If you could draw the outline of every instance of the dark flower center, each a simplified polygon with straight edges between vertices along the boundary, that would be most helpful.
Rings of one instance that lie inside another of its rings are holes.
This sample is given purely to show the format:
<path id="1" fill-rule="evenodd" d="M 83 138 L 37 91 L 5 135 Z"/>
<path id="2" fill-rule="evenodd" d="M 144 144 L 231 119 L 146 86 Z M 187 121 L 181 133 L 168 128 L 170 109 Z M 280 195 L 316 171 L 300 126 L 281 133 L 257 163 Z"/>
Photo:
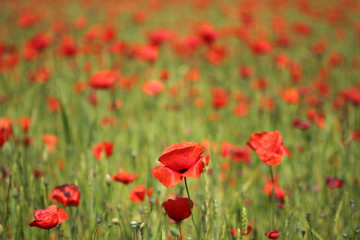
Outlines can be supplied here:
<path id="1" fill-rule="evenodd" d="M 185 173 L 188 169 L 181 169 L 177 172 L 181 173 Z"/>
<path id="2" fill-rule="evenodd" d="M 66 191 L 63 191 L 64 195 L 69 198 L 70 197 L 70 193 Z"/>

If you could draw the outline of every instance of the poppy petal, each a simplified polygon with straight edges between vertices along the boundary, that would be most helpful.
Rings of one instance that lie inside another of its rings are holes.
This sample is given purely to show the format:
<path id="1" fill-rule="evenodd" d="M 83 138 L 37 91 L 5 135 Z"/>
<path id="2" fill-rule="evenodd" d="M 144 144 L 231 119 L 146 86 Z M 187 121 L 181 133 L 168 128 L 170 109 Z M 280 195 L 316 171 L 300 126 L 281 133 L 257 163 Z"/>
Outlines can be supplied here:
<path id="1" fill-rule="evenodd" d="M 59 218 L 58 224 L 59 224 L 68 219 L 69 217 L 67 213 L 66 213 L 64 209 L 59 208 L 57 211 Z"/>
<path id="2" fill-rule="evenodd" d="M 180 143 L 172 144 L 164 150 L 159 159 L 159 161 L 171 169 L 175 171 L 179 171 L 184 169 L 186 170 L 192 167 L 199 159 L 201 155 L 204 151 L 203 145 L 193 142 L 182 142 Z"/>
<path id="3" fill-rule="evenodd" d="M 162 167 L 154 168 L 152 171 L 152 175 L 161 183 L 165 186 L 165 187 L 170 188 L 174 187 L 177 183 L 181 182 L 183 178 L 181 174 L 172 170 L 169 168 L 165 166 L 160 166 Z"/>
<path id="4" fill-rule="evenodd" d="M 205 164 L 208 165 L 210 157 L 210 155 L 204 155 L 200 160 L 184 173 L 183 172 L 183 176 L 187 177 L 200 179 L 200 176 L 203 171 L 203 169 L 205 166 Z"/>

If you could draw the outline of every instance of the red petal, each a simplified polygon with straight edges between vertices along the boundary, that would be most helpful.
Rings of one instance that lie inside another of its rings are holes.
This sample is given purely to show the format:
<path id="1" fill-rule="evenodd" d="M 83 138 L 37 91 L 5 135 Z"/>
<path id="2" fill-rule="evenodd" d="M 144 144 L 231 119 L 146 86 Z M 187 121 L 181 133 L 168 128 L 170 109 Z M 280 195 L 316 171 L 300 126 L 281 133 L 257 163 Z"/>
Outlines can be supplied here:
<path id="1" fill-rule="evenodd" d="M 162 205 L 166 212 L 169 217 L 174 220 L 178 222 L 179 222 L 187 218 L 191 215 L 191 211 L 189 205 L 189 199 L 187 198 L 182 198 L 182 197 L 175 200 L 170 199 L 163 203 Z M 191 208 L 193 207 L 193 203 L 191 200 Z"/>
<path id="2" fill-rule="evenodd" d="M 52 212 L 57 212 L 57 206 L 55 205 L 50 205 L 52 206 L 48 206 L 45 210 Z"/>
<path id="3" fill-rule="evenodd" d="M 172 144 L 164 150 L 159 159 L 159 161 L 171 169 L 177 171 L 191 168 L 199 159 L 201 155 L 204 151 L 204 148 L 200 144 L 193 142 L 182 142 L 180 143 Z"/>
<path id="4" fill-rule="evenodd" d="M 154 168 L 152 171 L 152 175 L 161 183 L 166 187 L 168 188 L 172 188 L 173 187 L 177 184 L 182 181 L 183 178 L 181 174 L 172 170 L 169 168 L 165 166 L 160 166 L 162 167 Z"/>
<path id="5" fill-rule="evenodd" d="M 195 164 L 188 170 L 184 173 L 183 172 L 183 176 L 187 177 L 200 179 L 200 176 L 203 171 L 204 166 L 205 168 L 205 164 L 208 165 L 209 161 L 210 155 L 206 155 L 199 159 L 199 161 Z"/>
<path id="6" fill-rule="evenodd" d="M 59 208 L 57 211 L 59 217 L 59 221 L 58 224 L 59 224 L 68 219 L 69 217 L 67 213 L 66 213 L 64 209 Z"/>

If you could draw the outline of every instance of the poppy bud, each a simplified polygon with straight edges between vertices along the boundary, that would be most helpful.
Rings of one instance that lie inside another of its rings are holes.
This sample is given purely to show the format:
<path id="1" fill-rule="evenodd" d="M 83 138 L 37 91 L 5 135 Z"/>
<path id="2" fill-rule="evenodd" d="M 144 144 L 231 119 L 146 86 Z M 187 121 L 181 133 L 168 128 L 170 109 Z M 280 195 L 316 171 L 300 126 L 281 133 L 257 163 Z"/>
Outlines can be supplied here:
<path id="1" fill-rule="evenodd" d="M 12 149 L 11 145 L 7 142 L 5 142 L 4 146 L 3 144 L 3 150 L 2 148 L 4 155 L 8 158 L 10 158 L 12 154 Z"/>
<path id="2" fill-rule="evenodd" d="M 119 225 L 119 219 L 118 218 L 114 218 L 110 221 L 115 225 Z"/>
<path id="3" fill-rule="evenodd" d="M 131 223 L 130 223 L 133 230 L 134 232 L 136 230 L 137 226 L 137 222 L 135 221 L 131 221 Z"/>
<path id="4" fill-rule="evenodd" d="M 350 200 L 350 207 L 353 208 L 354 208 L 354 202 L 355 204 L 354 200 Z"/>
<path id="5" fill-rule="evenodd" d="M 105 181 L 108 187 L 110 187 L 112 180 L 111 176 L 108 174 L 105 176 Z"/>
<path id="6" fill-rule="evenodd" d="M 96 222 L 98 223 L 96 224 L 100 224 L 102 220 L 102 217 L 97 217 Z"/>
<path id="7" fill-rule="evenodd" d="M 192 236 L 189 234 L 188 236 L 187 234 L 186 240 L 192 240 Z"/>
<path id="8" fill-rule="evenodd" d="M 45 185 L 46 189 L 49 184 L 49 181 L 46 179 L 44 179 L 43 181 L 44 187 Z"/>
<path id="9" fill-rule="evenodd" d="M 349 233 L 345 232 L 343 234 L 344 239 L 347 239 L 348 238 L 348 234 Z"/>

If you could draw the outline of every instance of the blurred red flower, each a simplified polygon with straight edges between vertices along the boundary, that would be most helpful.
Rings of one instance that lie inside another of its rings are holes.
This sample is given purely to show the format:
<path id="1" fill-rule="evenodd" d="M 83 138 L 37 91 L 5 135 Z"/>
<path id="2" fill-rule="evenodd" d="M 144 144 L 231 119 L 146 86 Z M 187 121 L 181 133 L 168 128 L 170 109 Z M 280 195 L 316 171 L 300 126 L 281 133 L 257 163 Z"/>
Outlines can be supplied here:
<path id="1" fill-rule="evenodd" d="M 149 80 L 145 82 L 144 82 L 142 86 L 142 89 L 143 93 L 149 96 L 154 96 L 158 95 L 163 91 L 164 85 L 161 81 L 157 80 Z"/>
<path id="2" fill-rule="evenodd" d="M 205 149 L 199 144 L 194 142 L 182 142 L 173 144 L 166 148 L 162 153 L 158 161 L 165 165 L 152 169 L 152 175 L 166 187 L 171 188 L 177 184 L 182 181 L 183 177 L 195 178 L 199 179 L 204 167 L 209 164 L 210 155 L 201 156 Z"/>
<path id="3" fill-rule="evenodd" d="M 33 213 L 35 220 L 34 220 L 28 224 L 32 227 L 36 227 L 44 229 L 50 229 L 56 226 L 69 218 L 68 214 L 62 209 L 60 207 L 58 210 L 56 205 L 51 205 L 44 210 L 40 209 L 38 210 L 34 210 Z"/>
<path id="4" fill-rule="evenodd" d="M 284 90 L 281 94 L 281 96 L 284 101 L 289 104 L 298 104 L 300 99 L 300 96 L 297 89 L 295 88 L 290 88 L 286 90 Z"/>
<path id="5" fill-rule="evenodd" d="M 0 120 L 0 147 L 2 147 L 6 141 L 10 139 L 13 135 L 13 131 L 12 126 L 13 122 L 12 119 L 5 117 L 1 117 Z"/>
<path id="6" fill-rule="evenodd" d="M 311 125 L 312 124 L 308 121 L 303 121 L 297 118 L 295 120 L 294 118 L 292 125 L 294 128 L 298 128 L 299 129 L 304 130 L 308 129 Z"/>
<path id="7" fill-rule="evenodd" d="M 103 153 L 106 157 L 110 157 L 113 151 L 113 143 L 111 142 L 100 142 L 92 147 L 92 151 L 94 156 L 96 160 L 100 161 Z"/>
<path id="8" fill-rule="evenodd" d="M 250 142 L 247 142 L 247 145 L 255 151 L 258 155 L 261 161 L 262 161 L 266 164 L 271 166 L 275 166 L 281 163 L 284 154 L 285 155 L 292 157 L 288 150 L 283 143 L 283 137 L 277 130 L 272 132 L 268 132 L 256 133 L 251 134 L 250 138 Z"/>
<path id="9" fill-rule="evenodd" d="M 137 174 L 136 173 L 132 174 L 129 173 L 125 171 L 120 170 L 122 171 L 119 171 L 114 175 L 112 177 L 113 180 L 121 182 L 125 184 L 128 184 L 132 182 L 137 178 Z"/>
<path id="10" fill-rule="evenodd" d="M 60 110 L 60 102 L 57 97 L 51 96 L 47 98 L 47 102 L 48 108 L 51 113 L 55 113 Z"/>
<path id="11" fill-rule="evenodd" d="M 326 183 L 329 188 L 333 189 L 340 188 L 344 186 L 344 181 L 340 179 L 339 179 L 336 177 L 329 177 L 326 179 Z"/>
<path id="12" fill-rule="evenodd" d="M 102 70 L 93 74 L 89 79 L 89 84 L 92 88 L 97 89 L 107 89 L 112 88 L 115 82 L 118 78 L 120 74 L 119 73 L 118 71 L 110 70 Z"/>
<path id="13" fill-rule="evenodd" d="M 250 45 L 251 49 L 254 54 L 264 54 L 269 53 L 271 52 L 273 48 L 271 44 L 268 40 L 264 39 L 260 39 L 255 41 Z"/>
<path id="14" fill-rule="evenodd" d="M 58 141 L 58 139 L 55 135 L 49 134 L 43 134 L 42 138 L 46 148 L 47 152 L 50 153 L 54 151 Z"/>
<path id="15" fill-rule="evenodd" d="M 69 184 L 65 184 L 65 185 L 58 186 L 53 189 L 49 197 L 50 202 L 54 199 L 60 204 L 62 204 L 65 206 L 78 206 L 81 196 L 77 186 L 73 184 L 67 185 Z"/>
<path id="16" fill-rule="evenodd" d="M 31 122 L 31 118 L 27 116 L 23 116 L 25 117 L 19 117 L 17 121 L 19 126 L 21 126 L 23 131 L 26 132 L 28 132 Z"/>
<path id="17" fill-rule="evenodd" d="M 270 239 L 276 239 L 280 237 L 280 233 L 276 230 L 274 228 L 274 230 L 267 232 L 265 232 L 265 236 L 266 236 Z"/>
<path id="18" fill-rule="evenodd" d="M 189 217 L 191 214 L 191 210 L 189 204 L 189 200 L 190 199 L 181 197 L 174 200 L 173 199 L 169 199 L 161 204 L 169 218 L 177 222 L 178 223 Z M 193 202 L 191 199 L 191 208 L 193 208 Z"/>
<path id="19" fill-rule="evenodd" d="M 130 194 L 130 198 L 131 202 L 136 203 L 142 201 L 144 201 L 146 195 L 148 195 L 150 197 L 152 195 L 153 189 L 151 188 L 147 190 L 146 191 L 146 187 L 143 185 L 137 185 L 129 192 Z"/>

